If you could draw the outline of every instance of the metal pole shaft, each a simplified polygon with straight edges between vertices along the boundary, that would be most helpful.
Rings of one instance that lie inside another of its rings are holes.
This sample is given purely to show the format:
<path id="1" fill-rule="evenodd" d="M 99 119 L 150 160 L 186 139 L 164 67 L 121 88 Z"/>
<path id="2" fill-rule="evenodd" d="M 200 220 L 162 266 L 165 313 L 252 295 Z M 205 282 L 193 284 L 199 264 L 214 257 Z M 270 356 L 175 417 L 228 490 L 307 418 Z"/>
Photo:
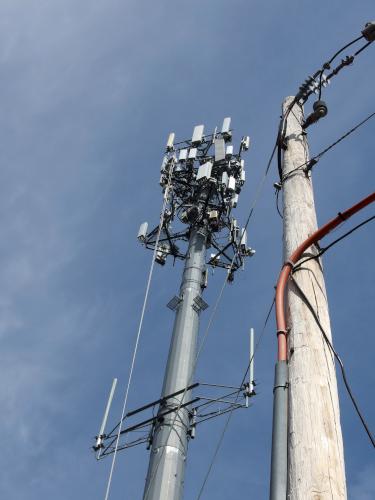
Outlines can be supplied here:
<path id="1" fill-rule="evenodd" d="M 273 410 L 272 447 L 271 469 L 270 492 L 270 500 L 286 500 L 287 494 L 287 447 L 288 407 L 288 366 L 286 361 L 278 361 L 275 367 L 274 401 Z"/>
<path id="2" fill-rule="evenodd" d="M 203 228 L 192 228 L 189 243 L 188 255 L 185 264 L 180 291 L 181 301 L 177 308 L 162 392 L 162 397 L 185 388 L 191 383 L 195 366 L 197 338 L 199 325 L 199 308 L 194 300 L 202 295 L 202 277 L 205 267 L 205 262 L 207 231 Z M 180 408 L 176 419 L 174 411 L 156 423 L 154 431 L 148 471 L 143 500 L 180 500 L 183 494 L 184 476 L 188 442 L 189 416 L 187 408 Z M 168 400 L 159 409 L 158 415 L 169 409 L 179 406 L 183 397 L 185 402 L 189 401 L 190 391 Z"/>

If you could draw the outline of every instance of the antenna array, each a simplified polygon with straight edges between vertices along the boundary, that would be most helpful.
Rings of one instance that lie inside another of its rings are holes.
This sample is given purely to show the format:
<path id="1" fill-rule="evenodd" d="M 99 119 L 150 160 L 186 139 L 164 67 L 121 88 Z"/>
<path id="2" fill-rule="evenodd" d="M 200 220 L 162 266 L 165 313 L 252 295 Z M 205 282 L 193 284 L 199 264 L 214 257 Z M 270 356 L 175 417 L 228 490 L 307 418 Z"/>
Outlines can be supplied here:
<path id="1" fill-rule="evenodd" d="M 167 197 L 167 203 L 163 219 L 163 225 L 156 254 L 156 261 L 163 266 L 169 255 L 179 259 L 186 259 L 186 250 L 180 248 L 180 242 L 189 240 L 191 226 L 206 228 L 208 233 L 207 246 L 213 249 L 207 262 L 211 267 L 221 267 L 229 270 L 229 279 L 233 280 L 233 272 L 244 265 L 244 257 L 253 255 L 255 251 L 248 247 L 246 230 L 240 228 L 236 219 L 231 216 L 231 210 L 237 206 L 240 192 L 245 182 L 245 164 L 241 154 L 249 148 L 250 140 L 248 136 L 242 138 L 238 150 L 235 154 L 230 126 L 231 118 L 225 118 L 220 132 L 216 131 L 212 134 L 204 135 L 204 125 L 195 126 L 191 139 L 174 144 L 174 132 L 169 135 L 161 168 L 160 184 Z M 149 249 L 154 249 L 158 230 L 158 226 L 148 233 L 148 223 L 142 223 L 138 235 L 139 241 Z"/>

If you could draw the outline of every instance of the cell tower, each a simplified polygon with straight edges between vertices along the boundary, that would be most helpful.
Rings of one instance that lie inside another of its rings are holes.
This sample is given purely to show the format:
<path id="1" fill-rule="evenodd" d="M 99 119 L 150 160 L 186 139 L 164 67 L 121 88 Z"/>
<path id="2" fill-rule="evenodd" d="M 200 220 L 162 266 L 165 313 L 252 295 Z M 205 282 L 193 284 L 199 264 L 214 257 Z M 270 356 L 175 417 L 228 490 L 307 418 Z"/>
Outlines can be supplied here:
<path id="1" fill-rule="evenodd" d="M 118 450 L 128 448 L 140 443 L 147 443 L 151 453 L 143 500 L 178 500 L 182 498 L 185 466 L 189 439 L 194 438 L 196 426 L 208 419 L 238 408 L 248 407 L 248 399 L 254 394 L 252 361 L 254 349 L 250 349 L 250 379 L 241 387 L 194 383 L 194 375 L 197 359 L 197 342 L 200 313 L 209 307 L 202 297 L 203 290 L 207 287 L 207 266 L 226 268 L 228 282 L 233 282 L 235 271 L 243 267 L 245 258 L 255 253 L 247 244 L 246 229 L 239 226 L 237 220 L 231 216 L 232 209 L 236 207 L 245 178 L 243 152 L 249 149 L 250 137 L 243 137 L 236 153 L 232 141 L 231 118 L 225 118 L 220 132 L 204 135 L 204 125 L 195 126 L 191 140 L 174 143 L 175 133 L 170 133 L 161 169 L 160 183 L 164 196 L 164 204 L 159 226 L 148 232 L 148 223 L 141 224 L 137 238 L 145 247 L 154 251 L 155 261 L 163 266 L 168 256 L 185 261 L 179 294 L 166 305 L 176 313 L 161 398 L 126 414 L 123 422 L 118 423 L 108 434 L 104 433 L 104 421 L 94 447 L 97 452 L 97 458 L 103 458 Z M 152 413 L 150 417 L 131 424 L 131 419 L 147 412 Z M 131 440 L 132 431 L 144 431 L 143 437 Z M 125 425 L 119 434 L 126 440 L 115 446 L 121 423 Z M 193 394 L 199 387 L 205 391 L 205 396 Z M 238 396 L 241 392 L 246 400 L 239 401 Z M 105 419 L 109 416 L 107 404 Z"/>

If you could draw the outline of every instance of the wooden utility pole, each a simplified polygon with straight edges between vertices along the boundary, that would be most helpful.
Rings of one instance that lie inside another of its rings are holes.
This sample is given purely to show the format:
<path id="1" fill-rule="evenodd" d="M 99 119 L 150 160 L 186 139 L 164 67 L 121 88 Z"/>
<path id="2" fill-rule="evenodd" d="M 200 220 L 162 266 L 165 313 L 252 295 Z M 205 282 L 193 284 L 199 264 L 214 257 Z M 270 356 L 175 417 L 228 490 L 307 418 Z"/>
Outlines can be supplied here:
<path id="1" fill-rule="evenodd" d="M 287 293 L 288 315 L 289 398 L 288 411 L 288 500 L 338 500 L 347 498 L 342 437 L 334 358 L 322 335 L 317 323 L 291 280 Z M 306 174 L 303 168 L 295 169 L 309 160 L 309 154 L 306 136 L 302 129 L 303 111 L 297 103 L 288 115 L 285 139 L 285 149 L 282 162 L 282 173 L 284 236 L 284 257 L 285 261 L 300 244 L 317 229 L 311 173 Z M 321 261 L 311 260 L 303 264 L 303 270 L 294 273 L 293 277 L 314 308 L 329 339 L 331 339 L 330 323 L 327 299 Z M 289 97 L 284 101 L 283 109 L 284 116 L 293 98 Z M 309 248 L 307 256 L 317 252 L 317 248 Z"/>

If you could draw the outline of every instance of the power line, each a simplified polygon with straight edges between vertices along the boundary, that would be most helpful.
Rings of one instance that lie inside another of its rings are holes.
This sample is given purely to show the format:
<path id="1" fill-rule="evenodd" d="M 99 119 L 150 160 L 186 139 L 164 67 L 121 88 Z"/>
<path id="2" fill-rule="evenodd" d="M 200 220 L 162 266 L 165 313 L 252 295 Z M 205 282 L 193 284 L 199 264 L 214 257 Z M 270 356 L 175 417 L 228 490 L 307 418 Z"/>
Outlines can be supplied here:
<path id="1" fill-rule="evenodd" d="M 286 176 L 282 178 L 282 182 L 289 178 L 292 174 L 306 166 L 306 171 L 310 171 L 321 158 L 323 156 L 329 151 L 349 136 L 362 126 L 373 117 L 375 116 L 375 112 L 370 113 L 367 117 L 341 136 L 335 141 L 309 160 L 301 164 L 297 167 L 291 170 Z"/>
<path id="2" fill-rule="evenodd" d="M 326 69 L 329 69 L 331 64 L 336 57 L 341 54 L 344 50 L 348 48 L 352 45 L 363 38 L 363 35 L 361 35 L 344 46 L 335 53 L 330 59 L 330 60 L 323 64 L 320 75 L 319 86 L 319 96 L 318 98 L 320 101 L 321 97 L 322 85 L 322 80 L 323 74 Z"/>
<path id="3" fill-rule="evenodd" d="M 263 189 L 265 181 L 269 172 L 277 147 L 277 142 L 276 142 L 271 153 L 270 157 L 268 161 L 263 175 L 258 185 L 254 200 L 249 210 L 249 213 L 245 224 L 244 229 L 247 229 L 250 220 L 252 216 L 259 199 L 261 193 Z"/>
<path id="4" fill-rule="evenodd" d="M 198 495 L 197 500 L 200 500 L 204 489 L 206 485 L 216 459 L 222 444 L 224 437 L 229 425 L 234 410 L 233 406 L 229 412 L 229 413 L 221 433 L 218 440 L 214 453 L 211 460 L 206 474 L 202 484 Z M 251 364 L 260 344 L 262 339 L 269 319 L 273 308 L 275 303 L 275 298 L 274 298 L 268 311 L 263 327 L 256 345 L 254 351 L 254 353 L 249 362 L 244 375 L 241 382 L 239 386 L 241 388 L 246 380 Z M 239 390 L 237 393 L 234 404 L 238 401 L 238 398 L 241 391 Z"/>
<path id="5" fill-rule="evenodd" d="M 317 314 L 308 298 L 296 281 L 293 276 L 290 277 L 303 299 L 305 303 L 309 309 L 320 330 L 325 341 L 331 351 L 339 364 L 344 384 L 350 398 L 364 428 L 374 448 L 375 446 L 375 440 L 364 418 L 356 400 L 353 394 L 346 375 L 343 363 L 340 357 L 337 352 L 334 348 L 325 331 L 321 323 Z M 303 268 L 299 268 L 298 270 L 305 269 Z"/>
<path id="6" fill-rule="evenodd" d="M 282 179 L 282 171 L 281 164 L 282 150 L 284 146 L 284 142 L 287 128 L 287 123 L 288 117 L 294 105 L 298 103 L 301 105 L 305 103 L 311 94 L 318 90 L 318 99 L 321 100 L 322 87 L 326 85 L 323 82 L 323 74 L 325 70 L 329 70 L 334 59 L 346 49 L 360 40 L 364 37 L 363 33 L 360 37 L 358 37 L 342 47 L 326 62 L 322 66 L 322 68 L 315 72 L 313 76 L 309 76 L 299 88 L 299 91 L 289 105 L 285 113 L 280 120 L 277 141 L 277 145 L 278 153 L 277 157 L 278 163 L 278 170 L 281 181 Z M 363 46 L 352 55 L 345 58 L 341 62 L 326 78 L 326 84 L 334 76 L 338 74 L 343 68 L 352 64 L 355 58 L 373 42 L 373 40 L 371 40 Z M 316 78 L 319 78 L 319 84 L 316 83 Z"/>
<path id="7" fill-rule="evenodd" d="M 315 259 L 315 260 L 319 258 L 321 256 L 328 250 L 338 243 L 357 230 L 368 223 L 375 219 L 375 215 L 363 221 L 341 236 L 335 240 L 325 247 L 319 248 L 319 250 L 317 254 L 306 258 L 299 263 L 293 268 L 293 272 L 297 270 L 305 263 L 311 260 Z"/>

